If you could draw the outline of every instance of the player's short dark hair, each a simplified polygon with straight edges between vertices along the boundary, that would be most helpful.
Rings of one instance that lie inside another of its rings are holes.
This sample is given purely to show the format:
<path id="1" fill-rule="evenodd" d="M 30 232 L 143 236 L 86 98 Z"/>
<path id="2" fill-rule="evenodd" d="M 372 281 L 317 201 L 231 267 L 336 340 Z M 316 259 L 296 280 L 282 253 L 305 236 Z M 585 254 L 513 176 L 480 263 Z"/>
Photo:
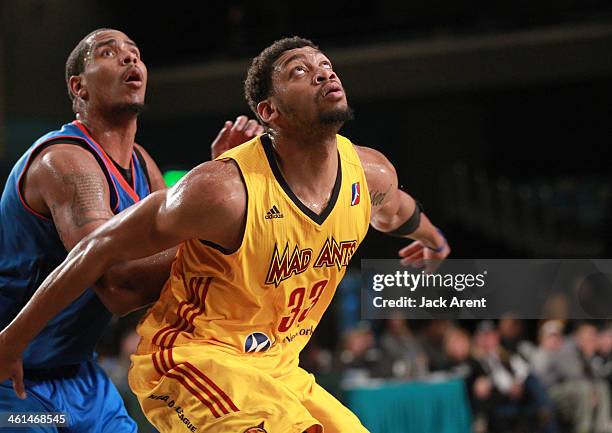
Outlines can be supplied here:
<path id="1" fill-rule="evenodd" d="M 273 66 L 277 59 L 286 51 L 298 48 L 307 47 L 311 47 L 317 50 L 320 49 L 313 42 L 307 39 L 296 36 L 278 40 L 266 48 L 257 56 L 253 59 L 248 71 L 244 86 L 245 97 L 249 106 L 258 118 L 257 108 L 257 104 L 271 95 L 272 91 L 272 78 Z"/>
<path id="2" fill-rule="evenodd" d="M 65 67 L 65 79 L 69 97 L 73 104 L 73 111 L 76 111 L 75 102 L 75 98 L 70 88 L 69 81 L 71 76 L 79 75 L 84 71 L 86 58 L 88 52 L 90 47 L 87 41 L 91 36 L 99 32 L 113 30 L 108 28 L 100 28 L 91 32 L 82 39 L 70 53 L 67 59 Z"/>

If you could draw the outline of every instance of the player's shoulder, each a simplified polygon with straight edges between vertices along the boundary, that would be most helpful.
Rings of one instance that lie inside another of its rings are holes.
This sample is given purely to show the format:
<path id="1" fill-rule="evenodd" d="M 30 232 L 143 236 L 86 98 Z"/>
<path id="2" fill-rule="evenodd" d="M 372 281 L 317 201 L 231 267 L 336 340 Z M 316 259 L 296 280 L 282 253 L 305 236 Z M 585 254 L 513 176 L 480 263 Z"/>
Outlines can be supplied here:
<path id="1" fill-rule="evenodd" d="M 391 173 L 395 173 L 395 169 L 386 156 L 381 152 L 370 147 L 360 146 L 354 145 L 355 149 L 364 169 L 364 171 L 372 173 L 381 172 L 381 174 Z"/>
<path id="2" fill-rule="evenodd" d="M 242 183 L 240 171 L 236 162 L 232 158 L 208 161 L 197 165 L 190 173 L 192 179 L 195 182 L 207 184 L 213 184 L 218 187 L 222 187 Z"/>
<path id="3" fill-rule="evenodd" d="M 40 213 L 47 214 L 48 210 L 45 203 L 49 200 L 64 202 L 72 199 L 78 188 L 79 194 L 96 194 L 100 193 L 106 198 L 110 192 L 109 185 L 100 165 L 92 154 L 82 147 L 69 143 L 56 143 L 40 151 L 31 162 L 24 173 L 23 193 L 28 204 Z"/>
<path id="4" fill-rule="evenodd" d="M 348 138 L 340 134 L 336 134 L 336 141 L 339 154 L 342 159 L 343 163 L 349 163 L 353 165 L 360 166 L 361 164 L 360 158 L 356 150 L 357 146 Z"/>
<path id="5" fill-rule="evenodd" d="M 359 155 L 366 179 L 370 190 L 374 190 L 379 189 L 386 190 L 391 182 L 392 185 L 395 181 L 396 183 L 397 175 L 395 168 L 382 152 L 372 148 L 361 146 L 355 146 L 357 154 Z"/>
<path id="6" fill-rule="evenodd" d="M 134 143 L 134 148 L 137 153 L 139 153 L 144 160 L 145 166 L 151 185 L 152 190 L 155 191 L 166 188 L 166 184 L 163 178 L 163 176 L 156 162 L 144 147 L 138 143 Z"/>
<path id="7" fill-rule="evenodd" d="M 145 147 L 138 143 L 134 142 L 134 148 L 135 150 L 143 155 L 143 157 L 150 157 L 149 153 L 148 152 Z"/>
<path id="8" fill-rule="evenodd" d="M 134 150 L 141 155 L 150 171 L 150 167 L 157 167 L 157 165 L 155 161 L 148 151 L 147 151 L 145 147 L 138 143 L 134 143 Z"/>
<path id="9" fill-rule="evenodd" d="M 337 140 L 340 149 L 348 147 L 353 148 L 357 156 L 362 164 L 367 163 L 383 163 L 388 162 L 387 158 L 379 151 L 370 147 L 358 145 L 348 138 L 342 135 L 336 134 Z"/>
<path id="10" fill-rule="evenodd" d="M 80 173 L 92 175 L 99 174 L 102 178 L 104 174 L 99 164 L 93 154 L 84 148 L 71 143 L 63 143 L 59 142 L 40 151 L 33 159 L 30 165 L 28 172 L 30 176 L 34 176 L 38 175 L 50 178 Z"/>
<path id="11" fill-rule="evenodd" d="M 373 148 L 359 145 L 354 145 L 355 150 L 359 157 L 362 162 L 373 163 L 378 163 L 382 164 L 389 161 L 388 160 L 383 153 Z"/>
<path id="12" fill-rule="evenodd" d="M 192 170 L 172 188 L 171 194 L 180 197 L 182 201 L 189 202 L 232 212 L 246 208 L 246 189 L 237 163 L 231 159 L 204 162 Z"/>
<path id="13" fill-rule="evenodd" d="M 134 143 L 134 147 L 146 160 L 150 160 L 152 161 L 153 159 L 145 147 L 138 143 Z"/>

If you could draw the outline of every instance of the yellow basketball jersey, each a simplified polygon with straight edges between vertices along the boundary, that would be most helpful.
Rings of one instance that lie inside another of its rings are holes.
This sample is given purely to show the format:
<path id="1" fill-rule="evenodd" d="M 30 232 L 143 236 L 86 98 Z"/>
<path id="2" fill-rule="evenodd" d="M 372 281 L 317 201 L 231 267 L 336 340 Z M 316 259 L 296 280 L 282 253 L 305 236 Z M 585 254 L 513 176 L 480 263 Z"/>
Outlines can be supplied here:
<path id="1" fill-rule="evenodd" d="M 328 206 L 319 216 L 302 204 L 289 188 L 277 166 L 271 141 L 265 134 L 223 154 L 220 159 L 234 159 L 241 171 L 248 194 L 246 224 L 241 246 L 235 252 L 228 252 L 210 243 L 196 239 L 185 242 L 180 248 L 169 279 L 158 302 L 152 307 L 139 326 L 140 335 L 154 346 L 165 348 L 187 344 L 213 344 L 233 353 L 260 353 L 269 356 L 279 355 L 292 364 L 297 363 L 298 354 L 308 341 L 328 306 L 352 256 L 366 234 L 370 219 L 370 201 L 364 172 L 353 144 L 344 137 L 337 135 L 339 164 L 336 180 Z"/>

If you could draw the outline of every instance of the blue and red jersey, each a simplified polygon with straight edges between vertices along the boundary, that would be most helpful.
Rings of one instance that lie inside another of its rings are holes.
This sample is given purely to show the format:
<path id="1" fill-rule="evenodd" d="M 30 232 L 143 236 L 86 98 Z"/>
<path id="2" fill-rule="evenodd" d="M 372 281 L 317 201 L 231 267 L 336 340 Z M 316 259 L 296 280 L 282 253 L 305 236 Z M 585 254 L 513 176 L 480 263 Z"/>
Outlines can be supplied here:
<path id="1" fill-rule="evenodd" d="M 96 159 L 108 182 L 110 194 L 110 206 L 115 214 L 131 206 L 150 193 L 150 187 L 144 161 L 137 151 L 133 152 L 131 163 L 132 185 L 125 179 L 101 146 L 95 141 L 81 122 L 75 121 L 39 138 L 16 163 L 10 173 L 0 200 L 0 329 L 7 326 L 28 301 L 49 273 L 57 267 L 67 256 L 67 252 L 57 232 L 53 220 L 30 208 L 24 198 L 23 187 L 24 174 L 38 153 L 48 147 L 58 143 L 70 143 L 88 150 Z M 23 355 L 24 369 L 49 368 L 81 363 L 93 357 L 94 347 L 112 316 L 91 288 L 90 288 L 54 318 L 29 345 Z"/>

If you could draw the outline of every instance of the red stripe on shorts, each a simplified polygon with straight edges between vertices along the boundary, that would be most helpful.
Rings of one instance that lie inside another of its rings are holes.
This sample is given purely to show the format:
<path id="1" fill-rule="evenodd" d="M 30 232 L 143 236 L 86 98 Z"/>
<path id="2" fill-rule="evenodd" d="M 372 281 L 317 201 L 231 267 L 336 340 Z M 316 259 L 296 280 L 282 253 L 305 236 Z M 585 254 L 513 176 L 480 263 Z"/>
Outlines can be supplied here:
<path id="1" fill-rule="evenodd" d="M 181 384 L 193 395 L 200 401 L 209 408 L 214 417 L 218 418 L 221 416 L 210 401 L 208 400 L 188 383 L 185 378 L 178 374 L 171 373 L 169 370 L 172 368 L 172 364 L 166 364 L 166 360 L 164 358 L 164 349 L 159 352 L 162 367 L 166 372 L 163 374 L 167 377 L 177 380 Z M 178 373 L 182 373 L 184 372 L 178 369 Z"/>
<path id="2" fill-rule="evenodd" d="M 193 372 L 203 380 L 221 396 L 230 407 L 233 411 L 238 412 L 239 410 L 233 402 L 226 393 L 207 376 L 193 365 L 188 362 L 184 362 L 185 366 L 192 370 Z"/>
<path id="3" fill-rule="evenodd" d="M 221 402 L 203 383 L 193 376 L 190 372 L 182 368 L 183 364 L 179 365 L 175 363 L 172 354 L 171 348 L 168 352 L 169 361 L 171 368 L 175 371 L 180 372 L 184 376 L 192 381 L 192 383 L 207 395 L 221 410 L 225 414 L 229 414 L 229 411 Z"/>
<path id="4" fill-rule="evenodd" d="M 161 369 L 159 364 L 157 360 L 157 354 L 158 356 L 159 352 L 154 352 L 152 355 L 152 360 L 154 367 L 158 373 L 162 376 L 164 375 L 164 371 Z"/>
<path id="5" fill-rule="evenodd" d="M 182 376 L 176 375 L 172 373 L 166 373 L 167 378 L 168 377 L 176 380 L 180 383 L 193 395 L 200 401 L 207 406 L 215 418 L 219 418 L 221 416 L 216 410 L 212 404 L 207 400 L 185 380 Z"/>

